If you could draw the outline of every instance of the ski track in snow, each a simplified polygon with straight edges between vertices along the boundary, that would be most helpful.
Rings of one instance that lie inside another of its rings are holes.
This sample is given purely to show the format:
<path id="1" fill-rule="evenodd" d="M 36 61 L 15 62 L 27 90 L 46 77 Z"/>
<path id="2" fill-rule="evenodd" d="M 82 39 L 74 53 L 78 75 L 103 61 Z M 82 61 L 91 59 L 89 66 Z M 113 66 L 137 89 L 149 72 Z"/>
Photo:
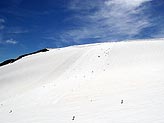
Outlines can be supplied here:
<path id="1" fill-rule="evenodd" d="M 164 75 L 163 77 L 164 69 L 164 39 L 158 39 L 154 40 L 143 40 L 139 41 L 103 43 L 68 47 L 57 49 L 50 49 L 50 51 L 27 56 L 11 64 L 0 67 L 0 123 L 67 123 L 75 122 L 76 123 L 164 123 Z"/>

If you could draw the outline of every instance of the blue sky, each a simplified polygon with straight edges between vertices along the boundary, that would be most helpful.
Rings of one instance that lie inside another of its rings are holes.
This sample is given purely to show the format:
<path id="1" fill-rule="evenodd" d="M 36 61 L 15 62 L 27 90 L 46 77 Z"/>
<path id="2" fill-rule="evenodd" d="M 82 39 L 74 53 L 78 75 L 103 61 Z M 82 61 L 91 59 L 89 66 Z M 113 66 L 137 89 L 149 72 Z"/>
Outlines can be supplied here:
<path id="1" fill-rule="evenodd" d="M 1 0 L 0 3 L 0 62 L 9 58 L 14 58 L 22 54 L 31 52 L 47 47 L 53 48 L 81 44 L 111 41 L 117 41 L 133 39 L 158 38 L 164 38 L 164 0 Z"/>

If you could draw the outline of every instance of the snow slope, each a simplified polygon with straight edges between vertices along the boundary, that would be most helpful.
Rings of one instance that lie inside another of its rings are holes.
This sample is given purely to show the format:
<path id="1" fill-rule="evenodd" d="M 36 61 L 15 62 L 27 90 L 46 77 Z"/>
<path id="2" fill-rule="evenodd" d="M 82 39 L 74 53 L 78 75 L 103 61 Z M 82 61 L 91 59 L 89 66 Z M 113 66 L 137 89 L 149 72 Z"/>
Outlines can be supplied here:
<path id="1" fill-rule="evenodd" d="M 58 49 L 51 49 L 49 51 L 27 56 L 11 64 L 0 67 L 0 123 L 81 123 L 164 123 L 164 39 L 157 39 L 155 40 L 146 40 L 125 42 L 92 44 L 88 45 L 74 46 Z M 121 104 L 122 99 L 123 103 Z"/>

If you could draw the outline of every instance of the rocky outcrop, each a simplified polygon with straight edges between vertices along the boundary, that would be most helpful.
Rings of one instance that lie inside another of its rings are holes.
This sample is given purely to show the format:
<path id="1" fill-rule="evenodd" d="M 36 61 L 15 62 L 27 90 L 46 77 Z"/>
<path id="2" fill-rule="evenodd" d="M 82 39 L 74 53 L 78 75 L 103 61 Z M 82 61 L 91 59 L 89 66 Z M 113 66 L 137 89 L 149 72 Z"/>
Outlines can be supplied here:
<path id="1" fill-rule="evenodd" d="M 10 59 L 5 61 L 1 63 L 0 62 L 0 67 L 8 64 L 13 63 L 18 60 L 26 56 L 38 53 L 43 52 L 49 51 L 49 50 L 45 48 L 45 49 L 38 50 L 38 51 L 26 54 L 20 56 L 14 59 Z"/>

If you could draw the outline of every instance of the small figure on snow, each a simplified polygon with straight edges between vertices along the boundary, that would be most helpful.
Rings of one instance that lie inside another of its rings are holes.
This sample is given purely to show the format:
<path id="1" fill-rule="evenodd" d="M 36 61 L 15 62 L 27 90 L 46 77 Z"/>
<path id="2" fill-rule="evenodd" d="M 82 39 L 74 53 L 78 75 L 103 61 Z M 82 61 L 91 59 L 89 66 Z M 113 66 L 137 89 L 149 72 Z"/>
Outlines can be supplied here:
<path id="1" fill-rule="evenodd" d="M 123 104 L 123 100 L 121 100 L 121 104 Z"/>
<path id="2" fill-rule="evenodd" d="M 75 120 L 75 116 L 73 116 L 72 120 Z"/>

